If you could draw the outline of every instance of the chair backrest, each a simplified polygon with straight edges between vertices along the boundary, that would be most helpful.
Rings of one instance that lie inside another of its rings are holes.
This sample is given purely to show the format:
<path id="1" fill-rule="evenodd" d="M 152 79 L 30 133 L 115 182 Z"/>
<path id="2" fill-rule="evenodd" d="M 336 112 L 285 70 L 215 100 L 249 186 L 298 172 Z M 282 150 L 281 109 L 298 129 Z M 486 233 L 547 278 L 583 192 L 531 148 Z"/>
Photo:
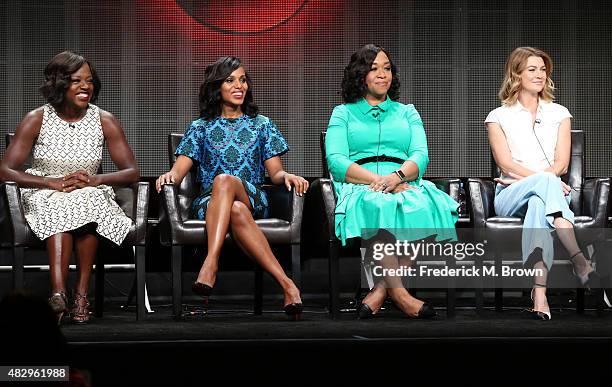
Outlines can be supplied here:
<path id="1" fill-rule="evenodd" d="M 11 247 L 13 239 L 13 232 L 10 215 L 9 205 L 4 191 L 5 189 L 4 184 L 0 184 L 0 246 L 5 247 Z M 13 136 L 12 132 L 5 135 L 5 149 L 7 148 Z M 31 162 L 31 157 L 29 157 L 26 163 L 28 168 Z"/>
<path id="2" fill-rule="evenodd" d="M 564 182 L 573 188 L 571 195 L 571 200 L 570 207 L 575 214 L 582 214 L 582 190 L 584 183 L 584 172 L 585 168 L 584 153 L 585 136 L 583 130 L 571 130 L 571 150 L 568 171 L 561 178 Z M 496 177 L 500 175 L 501 171 L 496 164 L 491 153 L 491 163 L 492 177 Z"/>
<path id="3" fill-rule="evenodd" d="M 31 151 L 21 169 L 21 170 L 25 170 L 31 167 L 32 165 L 32 153 Z M 14 133 L 7 133 L 5 137 L 5 149 L 8 149 L 10 143 L 13 139 L 15 135 Z M 97 174 L 102 174 L 103 172 L 102 163 L 101 163 L 98 169 Z"/>
<path id="4" fill-rule="evenodd" d="M 325 143 L 326 131 L 322 131 L 320 134 L 320 144 L 321 156 L 322 164 L 323 176 L 327 178 L 331 178 L 327 163 L 326 154 Z"/>
<path id="5" fill-rule="evenodd" d="M 178 188 L 178 193 L 177 191 L 180 214 L 182 219 L 189 219 L 190 207 L 194 199 L 199 193 L 199 187 L 196 181 L 197 173 L 197 165 L 194 165 L 184 178 Z M 169 168 L 171 168 L 177 158 L 175 152 L 183 137 L 183 134 L 179 133 L 172 133 L 168 135 L 168 152 Z"/>

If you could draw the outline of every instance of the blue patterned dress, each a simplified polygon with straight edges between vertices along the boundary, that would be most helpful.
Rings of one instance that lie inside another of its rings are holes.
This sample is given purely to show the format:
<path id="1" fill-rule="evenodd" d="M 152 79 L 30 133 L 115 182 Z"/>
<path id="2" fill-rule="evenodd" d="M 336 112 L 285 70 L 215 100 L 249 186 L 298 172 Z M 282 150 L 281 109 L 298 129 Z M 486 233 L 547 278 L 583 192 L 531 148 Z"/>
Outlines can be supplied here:
<path id="1" fill-rule="evenodd" d="M 242 182 L 248 195 L 253 212 L 253 218 L 266 218 L 268 214 L 268 202 L 266 194 L 260 187 L 264 182 L 265 176 L 264 160 L 284 154 L 289 150 L 288 144 L 274 123 L 263 115 L 258 115 L 254 118 L 244 115 L 238 118 L 224 118 L 219 116 L 208 121 L 201 118 L 192 122 L 176 150 L 175 154 L 187 156 L 198 165 L 198 172 L 197 179 L 201 187 L 201 194 L 192 202 L 193 215 L 199 219 L 204 220 L 212 191 L 213 179 L 220 174 L 228 174 L 239 178 Z"/>

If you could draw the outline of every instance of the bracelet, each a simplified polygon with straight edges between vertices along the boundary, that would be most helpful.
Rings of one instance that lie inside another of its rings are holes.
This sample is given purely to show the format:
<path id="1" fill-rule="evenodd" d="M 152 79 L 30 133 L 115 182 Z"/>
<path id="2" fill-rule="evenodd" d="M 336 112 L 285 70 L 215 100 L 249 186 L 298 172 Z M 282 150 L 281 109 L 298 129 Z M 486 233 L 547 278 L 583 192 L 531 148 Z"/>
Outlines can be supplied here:
<path id="1" fill-rule="evenodd" d="M 401 182 L 406 182 L 405 175 L 400 169 L 397 170 L 392 173 L 394 173 L 399 177 Z"/>

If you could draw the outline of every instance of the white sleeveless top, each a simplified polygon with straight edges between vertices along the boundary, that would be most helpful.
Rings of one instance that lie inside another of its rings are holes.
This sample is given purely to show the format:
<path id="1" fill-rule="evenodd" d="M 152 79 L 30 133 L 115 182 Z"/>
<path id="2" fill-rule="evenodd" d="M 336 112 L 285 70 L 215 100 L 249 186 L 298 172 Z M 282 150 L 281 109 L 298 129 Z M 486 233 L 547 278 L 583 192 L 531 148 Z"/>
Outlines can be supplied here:
<path id="1" fill-rule="evenodd" d="M 76 229 L 89 223 L 95 223 L 97 233 L 118 245 L 124 240 L 132 224 L 131 220 L 116 203 L 113 189 L 105 184 L 95 187 L 87 187 L 67 193 L 48 189 L 22 188 L 21 193 L 27 222 L 36 236 L 43 240 L 55 234 Z M 61 177 L 81 169 L 88 171 L 92 175 L 96 174 L 101 163 L 104 139 L 98 106 L 90 104 L 85 116 L 78 122 L 70 123 L 61 119 L 51 104 L 43 106 L 44 111 L 42 124 L 32 152 L 32 167 L 24 172 L 37 176 Z"/>

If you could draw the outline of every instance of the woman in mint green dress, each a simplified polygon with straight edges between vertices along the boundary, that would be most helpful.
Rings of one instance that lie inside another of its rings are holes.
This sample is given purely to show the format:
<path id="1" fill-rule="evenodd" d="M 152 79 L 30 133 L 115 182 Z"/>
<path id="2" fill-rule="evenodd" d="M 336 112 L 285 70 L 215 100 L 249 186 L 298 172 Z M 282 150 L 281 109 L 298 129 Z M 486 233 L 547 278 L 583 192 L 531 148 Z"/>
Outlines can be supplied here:
<path id="1" fill-rule="evenodd" d="M 335 214 L 335 233 L 344 246 L 348 239 L 357 237 L 381 239 L 388 242 L 388 236 L 394 234 L 398 239 L 415 240 L 437 233 L 437 240 L 455 237 L 454 226 L 458 216 L 457 209 L 458 203 L 432 183 L 422 179 L 429 161 L 426 138 L 422 121 L 414 106 L 397 102 L 399 95 L 399 80 L 397 69 L 384 49 L 374 45 L 366 45 L 355 52 L 345 70 L 342 85 L 342 93 L 345 104 L 335 107 L 329 122 L 326 138 L 326 157 L 338 199 Z M 386 277 L 371 290 L 358 309 L 359 318 L 366 318 L 376 314 L 388 295 L 402 312 L 411 317 L 428 318 L 436 314 L 432 306 L 411 296 L 401 283 Z M 381 229 L 391 231 L 376 234 L 367 231 Z M 385 258 L 382 265 L 388 264 L 389 260 Z"/>

